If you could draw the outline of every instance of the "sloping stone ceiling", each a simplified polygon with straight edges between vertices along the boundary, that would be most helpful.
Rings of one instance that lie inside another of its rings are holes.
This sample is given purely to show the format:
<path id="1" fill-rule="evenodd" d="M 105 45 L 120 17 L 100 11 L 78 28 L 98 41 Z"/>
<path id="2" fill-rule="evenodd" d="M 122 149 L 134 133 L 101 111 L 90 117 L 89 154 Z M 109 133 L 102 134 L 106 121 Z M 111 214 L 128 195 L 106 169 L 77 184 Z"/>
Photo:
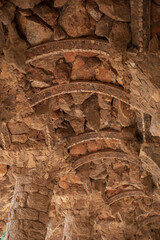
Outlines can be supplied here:
<path id="1" fill-rule="evenodd" d="M 140 240 L 160 240 L 160 69 L 160 0 L 136 0 L 24 0 L 0 0 L 0 229 L 1 233 L 6 229 L 6 240 Z"/>

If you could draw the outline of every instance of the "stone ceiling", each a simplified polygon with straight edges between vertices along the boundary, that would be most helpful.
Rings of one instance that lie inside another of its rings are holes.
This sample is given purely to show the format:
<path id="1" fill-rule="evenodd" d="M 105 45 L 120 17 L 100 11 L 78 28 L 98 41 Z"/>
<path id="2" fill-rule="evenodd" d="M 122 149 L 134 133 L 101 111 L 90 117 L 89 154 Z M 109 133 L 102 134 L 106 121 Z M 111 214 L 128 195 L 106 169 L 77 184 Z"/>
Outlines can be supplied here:
<path id="1" fill-rule="evenodd" d="M 0 0 L 0 227 L 1 233 L 7 226 L 6 240 L 85 240 L 160 240 L 160 100 L 160 72 L 159 67 L 160 59 L 160 0 L 138 0 L 37 0 L 12 0 L 8 1 Z"/>

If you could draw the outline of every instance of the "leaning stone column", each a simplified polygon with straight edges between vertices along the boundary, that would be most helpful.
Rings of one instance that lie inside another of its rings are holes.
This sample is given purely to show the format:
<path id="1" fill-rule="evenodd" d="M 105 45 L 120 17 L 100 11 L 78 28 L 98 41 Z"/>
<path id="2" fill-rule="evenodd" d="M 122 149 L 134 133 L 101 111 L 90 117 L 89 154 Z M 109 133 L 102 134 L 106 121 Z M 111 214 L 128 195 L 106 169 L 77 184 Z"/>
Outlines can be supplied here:
<path id="1" fill-rule="evenodd" d="M 39 178 L 35 172 L 23 175 L 23 173 L 19 174 L 16 178 L 16 182 L 13 199 L 12 199 L 10 211 L 9 216 L 9 222 L 7 226 L 6 236 L 5 239 L 8 240 L 44 240 L 46 235 L 47 228 L 48 222 L 48 211 L 50 202 L 52 195 L 52 185 L 51 181 L 44 178 Z"/>

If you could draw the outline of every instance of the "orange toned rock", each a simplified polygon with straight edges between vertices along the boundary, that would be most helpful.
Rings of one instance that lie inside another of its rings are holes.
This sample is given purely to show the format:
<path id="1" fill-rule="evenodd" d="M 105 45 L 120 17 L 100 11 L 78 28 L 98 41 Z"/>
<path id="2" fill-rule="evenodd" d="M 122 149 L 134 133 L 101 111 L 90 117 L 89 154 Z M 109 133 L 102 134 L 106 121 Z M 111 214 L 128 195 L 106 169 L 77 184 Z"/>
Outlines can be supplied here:
<path id="1" fill-rule="evenodd" d="M 89 18 L 86 10 L 84 6 L 83 5 L 83 1 L 81 0 L 70 0 L 66 5 L 59 19 L 59 23 L 64 29 L 69 36 L 74 37 L 78 37 L 88 35 L 91 33 L 91 29 L 90 28 L 91 26 Z"/>
<path id="2" fill-rule="evenodd" d="M 105 148 L 118 149 L 120 148 L 120 141 L 113 139 L 106 139 L 105 141 L 105 145 L 104 143 Z"/>
<path id="3" fill-rule="evenodd" d="M 96 69 L 96 79 L 103 82 L 114 83 L 115 83 L 116 79 L 116 75 L 115 74 L 112 70 L 107 62 L 105 62 L 105 63 L 100 66 L 100 67 Z"/>
<path id="4" fill-rule="evenodd" d="M 77 57 L 74 63 L 73 64 L 71 77 L 73 80 L 80 79 L 92 79 L 94 77 L 96 68 L 99 66 L 100 62 L 97 58 L 87 58 Z"/>
<path id="5" fill-rule="evenodd" d="M 82 144 L 78 144 L 74 146 L 70 149 L 70 154 L 73 155 L 85 155 L 87 151 L 87 147 L 86 144 L 80 143 Z"/>
<path id="6" fill-rule="evenodd" d="M 41 43 L 45 42 L 50 39 L 51 39 L 52 35 L 52 30 L 42 21 L 37 17 L 35 16 L 27 17 L 19 16 L 17 19 L 18 25 L 20 30 L 26 38 L 27 40 L 32 46 L 37 45 Z"/>
<path id="7" fill-rule="evenodd" d="M 101 149 L 103 149 L 103 142 L 101 141 L 90 141 L 87 143 L 88 151 L 89 152 L 95 152 Z"/>
<path id="8" fill-rule="evenodd" d="M 64 181 L 61 181 L 60 179 L 59 184 L 59 186 L 63 189 L 67 189 L 71 186 L 70 185 L 68 182 Z"/>
<path id="9" fill-rule="evenodd" d="M 77 53 L 75 52 L 71 53 L 73 52 L 65 52 L 67 53 L 63 53 L 63 55 L 65 59 L 66 62 L 69 63 L 73 62 L 74 61 L 76 56 L 77 56 Z"/>
<path id="10" fill-rule="evenodd" d="M 5 175 L 7 172 L 7 165 L 1 164 L 0 165 L 0 177 L 6 176 Z"/>

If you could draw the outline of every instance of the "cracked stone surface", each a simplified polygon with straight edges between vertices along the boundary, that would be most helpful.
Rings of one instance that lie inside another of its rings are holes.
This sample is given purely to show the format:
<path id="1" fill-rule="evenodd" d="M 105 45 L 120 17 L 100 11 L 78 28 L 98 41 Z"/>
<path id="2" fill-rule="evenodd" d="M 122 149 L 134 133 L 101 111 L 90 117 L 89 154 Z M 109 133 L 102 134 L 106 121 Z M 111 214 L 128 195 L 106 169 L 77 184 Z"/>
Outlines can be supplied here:
<path id="1" fill-rule="evenodd" d="M 2 1 L 0 3 L 0 234 L 6 230 L 6 240 L 49 240 L 53 239 L 60 240 L 156 240 L 160 240 L 160 107 L 160 73 L 159 69 L 160 57 L 160 23 L 159 12 L 160 4 L 159 0 L 149 1 L 79 0 L 43 0 L 27 0 L 23 2 L 18 0 Z"/>

